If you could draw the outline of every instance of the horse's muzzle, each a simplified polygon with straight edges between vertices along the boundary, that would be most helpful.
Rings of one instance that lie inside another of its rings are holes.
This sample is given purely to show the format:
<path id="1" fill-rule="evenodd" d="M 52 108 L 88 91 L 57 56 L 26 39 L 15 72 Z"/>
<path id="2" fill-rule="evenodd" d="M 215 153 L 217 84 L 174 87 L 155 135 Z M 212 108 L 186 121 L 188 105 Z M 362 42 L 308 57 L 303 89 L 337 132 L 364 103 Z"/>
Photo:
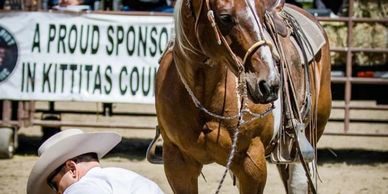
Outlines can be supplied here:
<path id="1" fill-rule="evenodd" d="M 269 81 L 263 80 L 258 81 L 256 80 L 247 80 L 247 86 L 250 98 L 256 104 L 260 103 L 263 104 L 269 103 L 274 101 L 278 99 L 278 95 L 279 85 L 277 80 L 273 80 Z"/>

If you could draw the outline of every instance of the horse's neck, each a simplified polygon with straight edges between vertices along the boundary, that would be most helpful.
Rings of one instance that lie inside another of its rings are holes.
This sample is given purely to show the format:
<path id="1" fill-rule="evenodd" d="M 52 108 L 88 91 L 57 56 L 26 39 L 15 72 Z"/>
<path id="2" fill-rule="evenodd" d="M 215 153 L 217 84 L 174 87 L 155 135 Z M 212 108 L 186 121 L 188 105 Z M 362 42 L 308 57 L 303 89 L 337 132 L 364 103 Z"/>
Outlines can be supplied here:
<path id="1" fill-rule="evenodd" d="M 175 55 L 174 59 L 178 70 L 182 80 L 187 84 L 188 89 L 192 91 L 194 95 L 203 105 L 219 100 L 224 97 L 224 93 L 219 91 L 226 90 L 226 84 L 233 84 L 232 81 L 227 81 L 233 74 L 229 71 L 225 65 L 219 64 L 209 64 L 201 63 L 191 64 L 186 62 L 184 57 L 178 59 Z"/>
<path id="2" fill-rule="evenodd" d="M 202 96 L 206 93 L 207 88 L 211 88 L 222 78 L 222 73 L 215 73 L 213 77 L 208 80 L 210 72 L 220 70 L 215 64 L 212 68 L 210 64 L 205 64 L 208 58 L 202 51 L 198 42 L 196 33 L 195 24 L 195 17 L 189 7 L 186 3 L 187 2 L 183 0 L 177 2 L 174 15 L 175 21 L 175 33 L 176 31 L 174 50 L 174 60 L 181 77 L 187 84 L 190 89 L 195 93 Z"/>
<path id="3" fill-rule="evenodd" d="M 201 102 L 202 106 L 209 108 L 214 111 L 219 112 L 221 111 L 222 106 L 214 106 L 212 105 L 216 104 L 221 103 L 227 99 L 234 101 L 236 99 L 230 99 L 231 97 L 234 98 L 230 94 L 236 95 L 236 85 L 237 79 L 231 71 L 224 65 L 222 63 L 203 59 L 203 58 L 194 56 L 190 56 L 182 54 L 180 50 L 174 47 L 174 62 L 182 82 L 185 82 L 187 90 L 191 90 L 195 98 L 196 98 Z M 228 94 L 226 94 L 226 90 L 228 90 Z M 209 105 L 213 106 L 212 109 Z M 230 86 L 234 86 L 231 89 Z"/>

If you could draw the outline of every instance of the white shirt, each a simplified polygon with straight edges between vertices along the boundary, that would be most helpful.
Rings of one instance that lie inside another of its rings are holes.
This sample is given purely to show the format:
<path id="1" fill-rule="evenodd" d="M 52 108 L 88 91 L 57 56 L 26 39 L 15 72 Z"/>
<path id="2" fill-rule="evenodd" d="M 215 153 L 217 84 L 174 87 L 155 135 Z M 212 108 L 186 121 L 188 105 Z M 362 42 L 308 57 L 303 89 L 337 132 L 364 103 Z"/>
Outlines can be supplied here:
<path id="1" fill-rule="evenodd" d="M 124 169 L 111 167 L 107 168 L 95 167 L 88 171 L 86 175 L 82 177 L 79 181 L 69 186 L 64 192 L 64 194 L 163 194 L 160 188 L 155 183 L 148 179 L 134 172 Z"/>

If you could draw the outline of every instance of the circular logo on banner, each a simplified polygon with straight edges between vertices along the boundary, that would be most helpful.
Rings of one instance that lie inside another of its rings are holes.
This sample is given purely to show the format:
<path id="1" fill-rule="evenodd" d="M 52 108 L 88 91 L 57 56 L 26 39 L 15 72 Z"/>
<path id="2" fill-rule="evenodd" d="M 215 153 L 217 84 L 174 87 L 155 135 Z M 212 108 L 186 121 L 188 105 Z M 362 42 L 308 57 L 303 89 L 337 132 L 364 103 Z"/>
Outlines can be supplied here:
<path id="1" fill-rule="evenodd" d="M 0 27 L 0 83 L 8 78 L 15 68 L 17 62 L 18 54 L 18 49 L 17 44 L 15 39 L 12 35 L 11 33 L 1 26 Z"/>

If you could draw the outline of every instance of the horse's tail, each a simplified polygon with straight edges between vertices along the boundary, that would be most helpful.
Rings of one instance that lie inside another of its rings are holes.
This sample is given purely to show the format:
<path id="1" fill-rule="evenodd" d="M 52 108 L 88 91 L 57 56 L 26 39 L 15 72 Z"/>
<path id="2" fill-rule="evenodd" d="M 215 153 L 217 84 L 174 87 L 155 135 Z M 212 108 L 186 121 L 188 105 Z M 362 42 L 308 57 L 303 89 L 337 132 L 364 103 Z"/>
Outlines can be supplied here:
<path id="1" fill-rule="evenodd" d="M 158 145 L 156 143 L 160 136 L 160 130 L 158 126 L 156 126 L 155 134 L 154 138 L 149 145 L 149 147 L 147 149 L 146 155 L 147 161 L 153 164 L 163 164 L 163 160 L 162 157 L 157 155 L 156 153 L 156 149 Z"/>

